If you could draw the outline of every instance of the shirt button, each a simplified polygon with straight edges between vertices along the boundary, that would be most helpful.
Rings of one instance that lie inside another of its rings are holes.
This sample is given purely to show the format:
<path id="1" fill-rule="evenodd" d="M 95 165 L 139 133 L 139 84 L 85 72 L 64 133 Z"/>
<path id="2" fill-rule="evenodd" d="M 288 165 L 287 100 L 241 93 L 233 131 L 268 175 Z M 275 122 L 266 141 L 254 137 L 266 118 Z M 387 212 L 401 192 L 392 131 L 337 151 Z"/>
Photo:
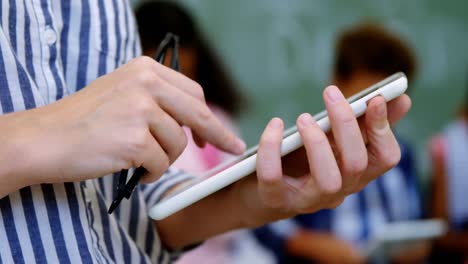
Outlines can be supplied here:
<path id="1" fill-rule="evenodd" d="M 47 27 L 45 31 L 44 37 L 47 44 L 50 45 L 54 44 L 57 40 L 57 36 L 55 32 L 52 28 L 48 27 Z"/>

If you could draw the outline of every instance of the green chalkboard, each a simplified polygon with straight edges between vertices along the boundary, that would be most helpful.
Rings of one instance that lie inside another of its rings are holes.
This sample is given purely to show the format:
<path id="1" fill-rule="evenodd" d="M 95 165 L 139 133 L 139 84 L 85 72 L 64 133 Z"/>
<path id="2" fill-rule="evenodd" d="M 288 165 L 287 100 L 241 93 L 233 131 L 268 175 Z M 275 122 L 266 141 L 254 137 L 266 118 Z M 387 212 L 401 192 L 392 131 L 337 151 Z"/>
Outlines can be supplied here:
<path id="1" fill-rule="evenodd" d="M 297 115 L 303 112 L 316 112 L 322 110 L 321 91 L 329 83 L 334 44 L 337 34 L 344 28 L 366 20 L 376 21 L 398 34 L 413 46 L 418 58 L 419 70 L 416 80 L 410 84 L 413 107 L 409 116 L 400 123 L 397 128 L 399 134 L 411 142 L 416 150 L 420 167 L 423 177 L 427 168 L 426 144 L 429 137 L 441 129 L 455 113 L 464 98 L 467 85 L 468 63 L 467 49 L 468 45 L 468 1 L 409 0 L 364 0 L 360 1 L 332 0 L 324 1 L 302 0 L 234 0 L 188 0 L 180 2 L 187 6 L 194 14 L 206 36 L 214 45 L 239 83 L 242 90 L 249 100 L 249 107 L 245 109 L 239 120 L 242 133 L 249 144 L 255 144 L 264 126 L 272 116 L 278 116 L 284 119 L 287 125 L 293 125 Z"/>

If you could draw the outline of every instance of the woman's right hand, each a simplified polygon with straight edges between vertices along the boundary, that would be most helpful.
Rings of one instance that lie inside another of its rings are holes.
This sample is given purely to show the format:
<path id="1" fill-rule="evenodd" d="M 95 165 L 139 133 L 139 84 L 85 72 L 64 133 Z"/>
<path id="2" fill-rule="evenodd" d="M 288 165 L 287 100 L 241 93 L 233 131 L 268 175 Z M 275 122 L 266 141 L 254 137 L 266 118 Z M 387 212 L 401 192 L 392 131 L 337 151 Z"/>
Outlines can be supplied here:
<path id="1" fill-rule="evenodd" d="M 139 57 L 108 74 L 97 79 L 78 92 L 50 105 L 27 111 L 14 113 L 0 117 L 2 132 L 0 139 L 12 142 L 2 155 L 10 156 L 12 162 L 18 158 L 19 165 L 11 172 L 13 176 L 26 177 L 28 181 L 24 184 L 63 182 L 78 181 L 98 177 L 132 167 L 144 166 L 148 173 L 142 180 L 147 182 L 157 180 L 185 148 L 187 140 L 181 126 L 186 125 L 193 130 L 197 143 L 201 145 L 208 142 L 223 150 L 241 155 L 246 145 L 219 122 L 208 108 L 205 102 L 202 88 L 195 82 L 147 57 Z"/>

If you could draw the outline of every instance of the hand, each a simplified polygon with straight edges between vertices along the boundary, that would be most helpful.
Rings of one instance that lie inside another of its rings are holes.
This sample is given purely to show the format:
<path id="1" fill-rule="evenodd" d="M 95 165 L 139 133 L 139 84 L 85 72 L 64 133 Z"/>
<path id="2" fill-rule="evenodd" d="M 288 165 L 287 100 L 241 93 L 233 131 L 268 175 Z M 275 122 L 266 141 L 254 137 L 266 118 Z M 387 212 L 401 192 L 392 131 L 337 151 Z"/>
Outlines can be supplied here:
<path id="1" fill-rule="evenodd" d="M 149 173 L 142 179 L 147 182 L 157 180 L 184 149 L 187 141 L 180 125 L 186 125 L 194 131 L 196 142 L 203 146 L 205 140 L 226 151 L 239 154 L 244 150 L 245 146 L 236 136 L 223 127 L 206 106 L 202 88 L 195 82 L 147 57 L 139 57 L 111 73 L 96 80 L 82 90 L 55 103 L 38 109 L 12 114 L 13 126 L 10 130 L 17 143 L 17 152 L 26 157 L 27 167 L 23 172 L 27 177 L 36 176 L 36 183 L 76 181 L 98 177 L 126 168 L 144 166 Z"/>
<path id="2" fill-rule="evenodd" d="M 333 208 L 340 204 L 346 196 L 362 189 L 367 183 L 381 175 L 398 163 L 400 158 L 400 151 L 399 146 L 390 128 L 390 123 L 395 122 L 407 113 L 411 104 L 408 96 L 403 95 L 388 104 L 388 113 L 386 103 L 382 97 L 373 98 L 368 104 L 368 110 L 360 122 L 355 118 L 351 108 L 339 90 L 333 86 L 329 86 L 324 93 L 324 99 L 331 123 L 332 131 L 328 136 L 323 132 L 309 114 L 302 114 L 297 121 L 298 130 L 304 143 L 304 147 L 281 159 L 280 151 L 283 129 L 283 123 L 278 117 L 271 120 L 260 139 L 257 162 L 257 177 L 249 177 L 237 183 L 234 187 L 234 195 L 241 201 L 238 206 L 238 210 L 243 217 L 244 225 L 251 226 L 257 226 L 275 220 L 292 216 L 297 214 L 314 212 L 324 208 Z"/>

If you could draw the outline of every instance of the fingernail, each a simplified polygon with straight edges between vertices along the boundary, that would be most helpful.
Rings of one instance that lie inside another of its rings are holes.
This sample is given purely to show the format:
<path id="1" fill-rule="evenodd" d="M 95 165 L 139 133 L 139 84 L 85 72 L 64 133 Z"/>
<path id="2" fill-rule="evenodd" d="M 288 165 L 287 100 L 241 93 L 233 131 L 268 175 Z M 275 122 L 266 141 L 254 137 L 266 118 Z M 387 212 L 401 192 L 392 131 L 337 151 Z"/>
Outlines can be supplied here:
<path id="1" fill-rule="evenodd" d="M 376 114 L 378 114 L 379 116 L 383 116 L 385 114 L 386 110 L 385 102 L 381 102 L 377 105 Z"/>
<path id="2" fill-rule="evenodd" d="M 268 125 L 269 127 L 274 129 L 278 129 L 282 126 L 282 122 L 281 119 L 277 118 L 273 118 L 269 123 Z"/>
<path id="3" fill-rule="evenodd" d="M 308 113 L 303 113 L 299 118 L 299 122 L 301 126 L 306 127 L 313 124 L 314 120 L 312 116 Z"/>
<path id="4" fill-rule="evenodd" d="M 245 151 L 246 147 L 246 143 L 240 139 L 237 139 L 237 153 L 241 154 L 242 153 Z"/>
<path id="5" fill-rule="evenodd" d="M 326 94 L 330 101 L 334 103 L 340 101 L 344 100 L 345 99 L 343 95 L 339 89 L 335 86 L 329 86 L 326 91 Z"/>
<path id="6" fill-rule="evenodd" d="M 377 129 L 381 130 L 386 128 L 388 127 L 388 123 L 387 119 L 383 118 L 382 118 L 377 121 L 376 121 L 375 125 Z"/>
<path id="7" fill-rule="evenodd" d="M 378 129 L 384 129 L 388 124 L 387 118 L 386 115 L 386 107 L 385 102 L 380 102 L 376 107 L 376 111 L 375 109 L 376 114 L 378 117 L 378 119 L 375 124 Z"/>

